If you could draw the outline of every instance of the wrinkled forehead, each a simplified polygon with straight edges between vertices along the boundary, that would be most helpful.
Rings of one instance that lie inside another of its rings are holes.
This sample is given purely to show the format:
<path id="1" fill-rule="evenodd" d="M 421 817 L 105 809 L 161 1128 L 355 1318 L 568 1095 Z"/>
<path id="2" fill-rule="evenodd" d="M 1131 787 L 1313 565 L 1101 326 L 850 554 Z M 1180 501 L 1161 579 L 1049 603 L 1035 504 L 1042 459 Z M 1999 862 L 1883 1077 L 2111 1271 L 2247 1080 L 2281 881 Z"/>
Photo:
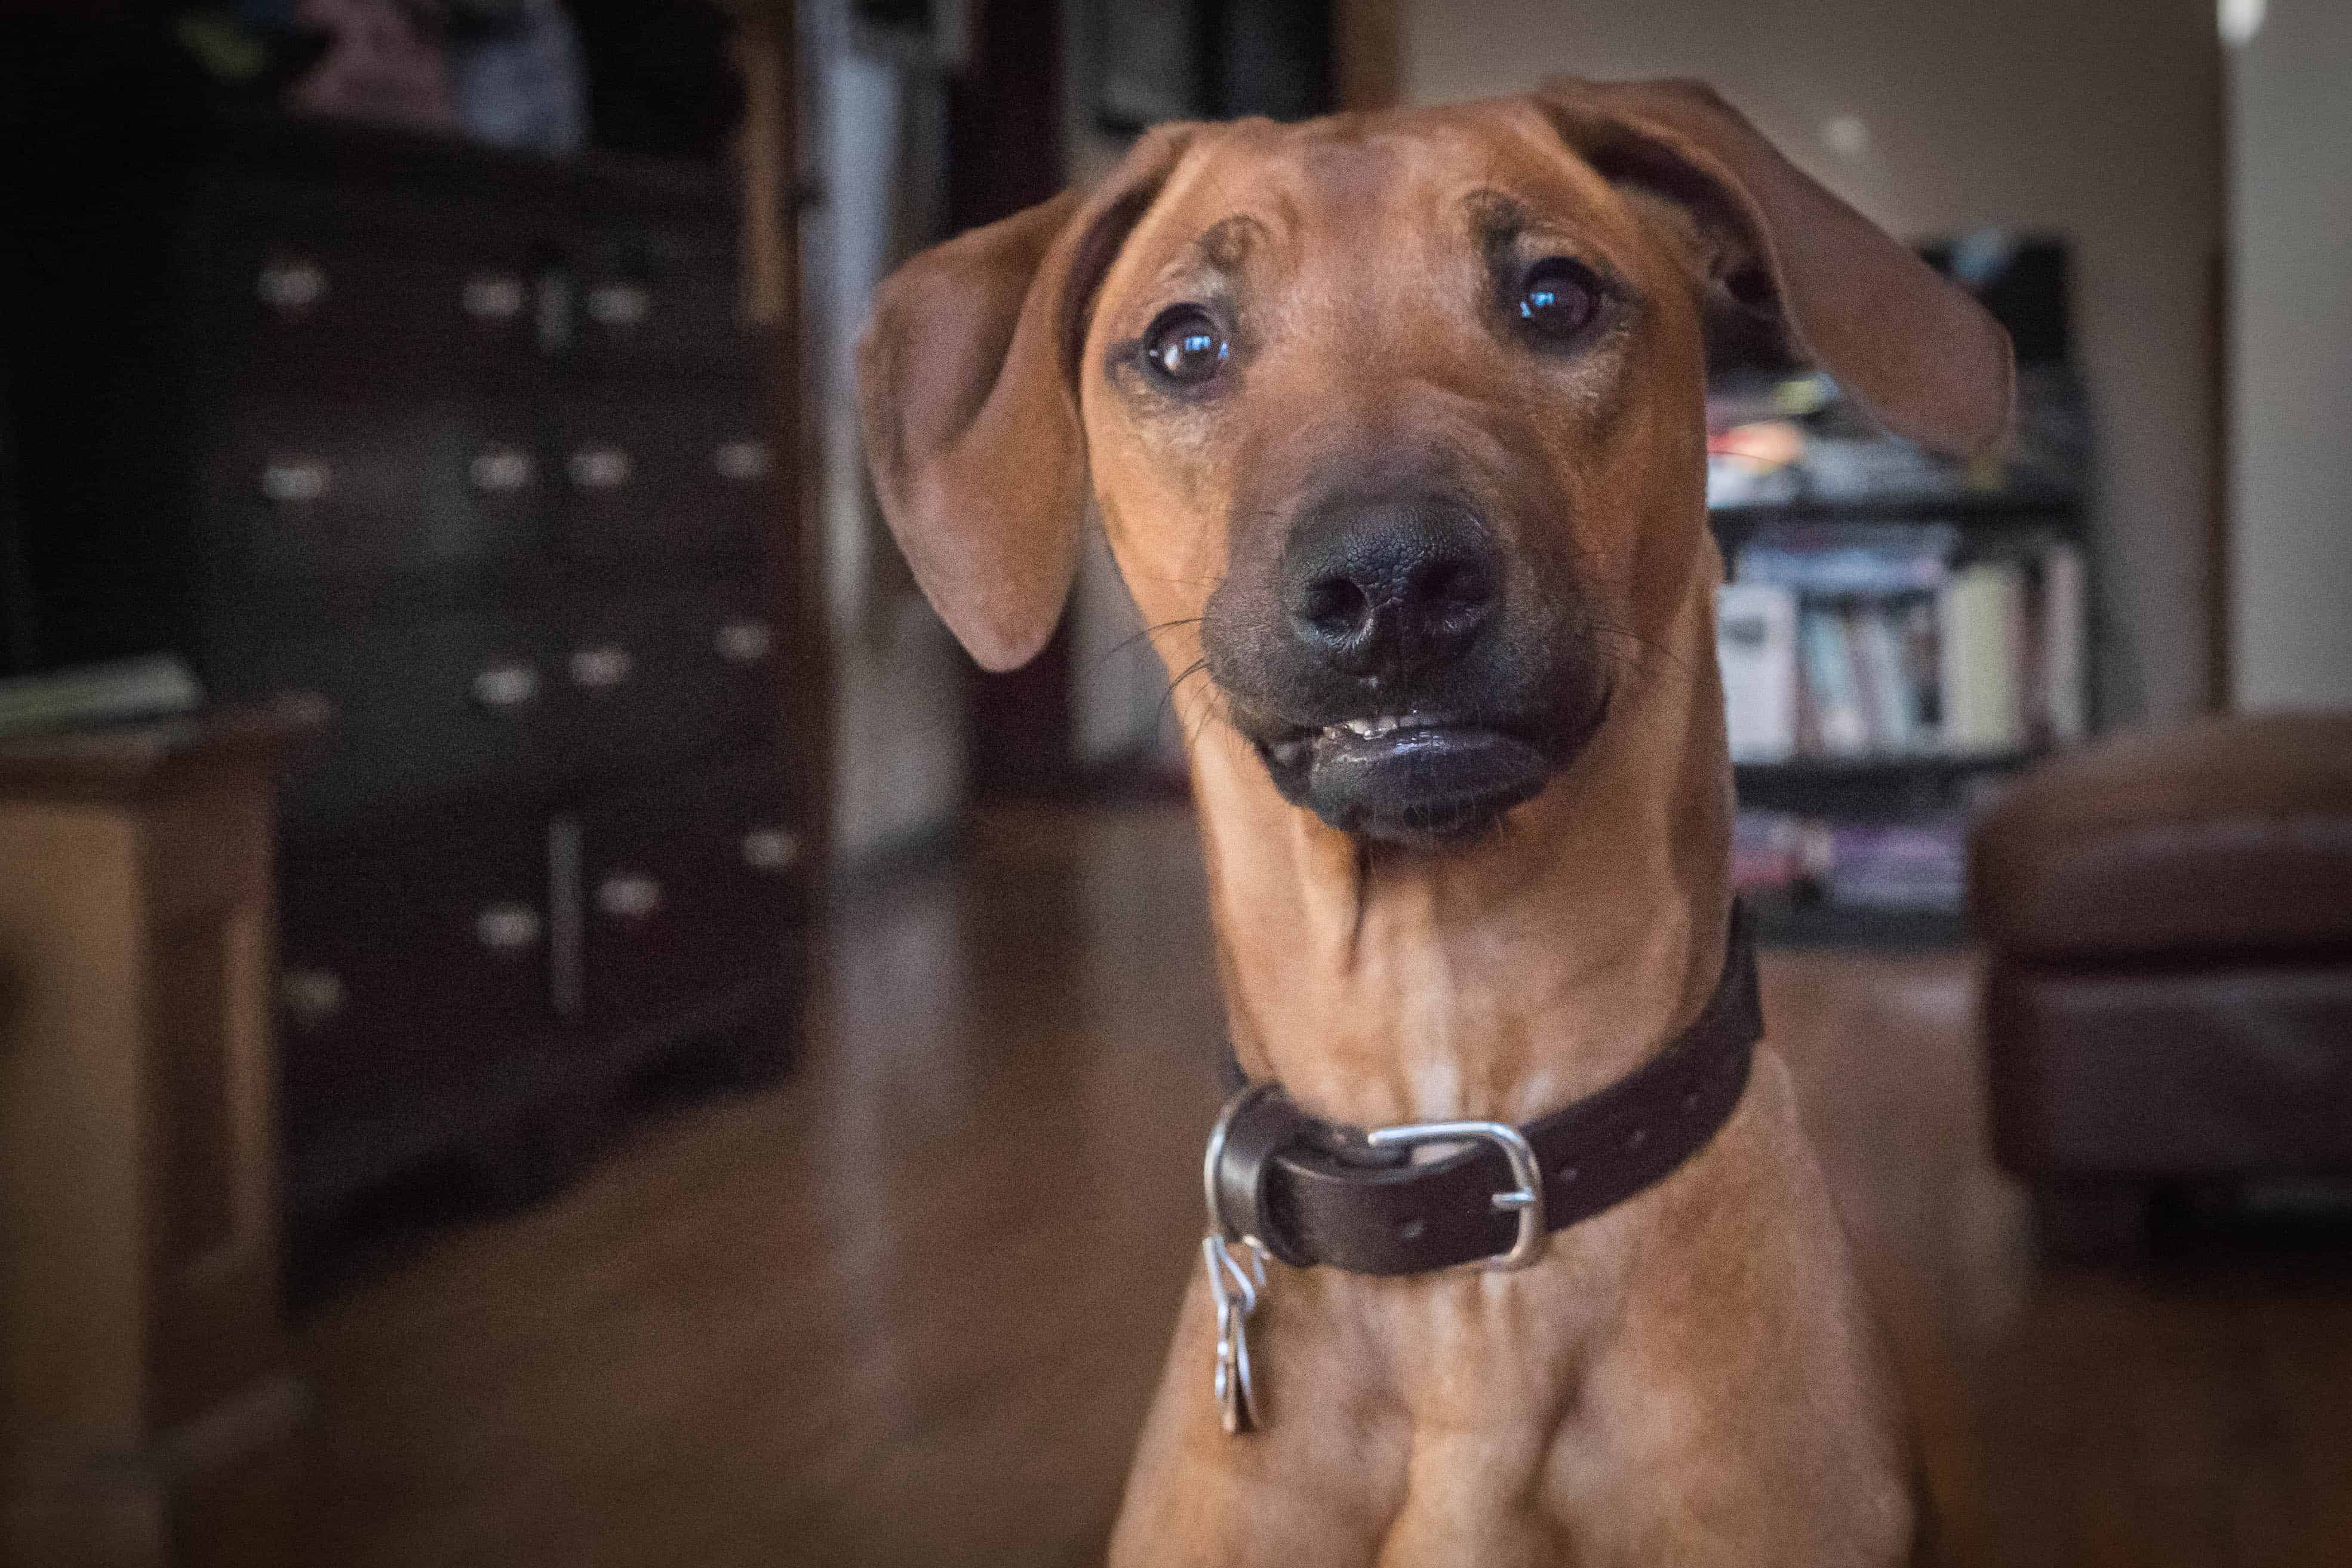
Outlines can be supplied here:
<path id="1" fill-rule="evenodd" d="M 1646 269 L 1643 237 L 1626 205 L 1531 106 L 1507 101 L 1368 116 L 1346 116 L 1289 127 L 1259 121 L 1214 127 L 1197 140 L 1131 237 L 1107 287 L 1111 293 L 1205 275 L 1239 281 L 1328 268 L 1362 269 L 1412 256 L 1497 254 L 1531 244 L 1575 256 L 1629 279 Z"/>

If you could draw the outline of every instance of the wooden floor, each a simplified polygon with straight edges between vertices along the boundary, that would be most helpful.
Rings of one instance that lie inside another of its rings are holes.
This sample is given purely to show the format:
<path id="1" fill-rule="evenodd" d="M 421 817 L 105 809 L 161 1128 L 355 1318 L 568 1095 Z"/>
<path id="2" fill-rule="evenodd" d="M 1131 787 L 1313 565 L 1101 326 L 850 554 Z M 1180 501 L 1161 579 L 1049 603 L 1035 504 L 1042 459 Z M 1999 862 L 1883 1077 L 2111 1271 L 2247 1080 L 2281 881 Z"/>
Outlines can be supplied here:
<path id="1" fill-rule="evenodd" d="M 301 1343 L 320 1402 L 310 1560 L 341 1568 L 997 1564 L 1037 1568 L 1097 1561 L 1198 1232 L 1197 1142 L 1213 1110 L 1218 1019 L 1191 825 L 1175 807 L 999 817 L 954 874 L 867 902 L 835 923 L 803 1068 L 778 1089 L 667 1110 L 623 1131 L 583 1183 L 538 1211 L 439 1231 L 309 1313 Z M 2352 1564 L 2352 1271 L 2330 1257 L 2203 1252 L 2122 1272 L 2044 1271 L 2034 1265 L 2021 1198 L 1982 1159 L 1968 960 L 1781 952 L 1767 956 L 1765 997 L 1874 1283 L 1885 1300 L 1942 1473 L 1964 1479 L 1957 1534 L 1983 1563 L 2147 1567 Z"/>

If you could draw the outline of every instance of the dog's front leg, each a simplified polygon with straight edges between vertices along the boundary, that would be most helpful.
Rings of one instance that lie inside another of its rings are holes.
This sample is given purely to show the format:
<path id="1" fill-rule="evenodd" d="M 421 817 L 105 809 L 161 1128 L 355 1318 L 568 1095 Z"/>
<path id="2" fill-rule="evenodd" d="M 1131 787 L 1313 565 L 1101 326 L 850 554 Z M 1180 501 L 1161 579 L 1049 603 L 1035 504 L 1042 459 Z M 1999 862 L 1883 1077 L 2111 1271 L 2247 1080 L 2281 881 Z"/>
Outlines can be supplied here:
<path id="1" fill-rule="evenodd" d="M 1381 1411 L 1360 1360 L 1353 1367 L 1317 1329 L 1319 1292 L 1307 1276 L 1276 1267 L 1266 1298 L 1250 1324 L 1264 1426 L 1245 1435 L 1224 1432 L 1213 1384 L 1216 1341 L 1215 1309 L 1204 1279 L 1196 1273 L 1181 1310 L 1169 1360 L 1143 1433 L 1109 1552 L 1110 1568 L 1338 1568 L 1378 1562 L 1382 1521 L 1395 1511 L 1391 1497 L 1402 1488 L 1410 1444 L 1391 1414 Z"/>

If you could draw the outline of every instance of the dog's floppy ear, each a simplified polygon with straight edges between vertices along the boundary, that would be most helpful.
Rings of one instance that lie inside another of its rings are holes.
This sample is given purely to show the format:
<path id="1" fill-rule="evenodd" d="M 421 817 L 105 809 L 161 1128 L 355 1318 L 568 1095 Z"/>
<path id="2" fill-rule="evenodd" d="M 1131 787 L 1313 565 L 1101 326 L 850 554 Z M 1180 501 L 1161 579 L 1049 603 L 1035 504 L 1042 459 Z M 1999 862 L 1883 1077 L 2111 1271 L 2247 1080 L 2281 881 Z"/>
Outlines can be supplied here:
<path id="1" fill-rule="evenodd" d="M 1536 101 L 1575 151 L 1611 181 L 1665 197 L 1688 210 L 1715 244 L 1716 282 L 1744 300 L 1767 292 L 1790 341 L 1888 429 L 1954 456 L 1973 457 L 1996 449 L 2008 435 L 2013 384 L 2012 354 L 2007 333 L 1976 301 L 1792 164 L 1708 87 L 1689 81 L 1600 83 L 1557 78 L 1537 92 Z"/>
<path id="2" fill-rule="evenodd" d="M 1077 399 L 1076 368 L 1097 287 L 1181 153 L 1191 128 L 1173 125 L 1150 132 L 1089 198 L 1070 193 L 917 255 L 881 284 L 859 352 L 859 403 L 866 452 L 884 514 L 932 605 L 980 665 L 1001 671 L 1026 663 L 1051 636 L 1076 574 L 1088 482 Z"/>

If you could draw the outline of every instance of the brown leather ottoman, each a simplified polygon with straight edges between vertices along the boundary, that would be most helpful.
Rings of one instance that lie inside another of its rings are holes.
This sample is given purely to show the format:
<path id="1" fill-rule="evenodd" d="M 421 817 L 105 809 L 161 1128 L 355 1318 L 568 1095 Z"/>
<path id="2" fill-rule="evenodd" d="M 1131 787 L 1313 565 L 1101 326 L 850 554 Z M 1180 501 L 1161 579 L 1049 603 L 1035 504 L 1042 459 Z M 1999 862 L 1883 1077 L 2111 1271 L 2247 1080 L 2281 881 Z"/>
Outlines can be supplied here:
<path id="1" fill-rule="evenodd" d="M 2179 731 L 2115 738 L 2045 765 L 2021 781 L 1979 825 L 1972 842 L 1971 908 L 1990 952 L 1984 996 L 1994 1141 L 2001 1163 L 2033 1184 L 2059 1248 L 2077 1251 L 2127 1240 L 2158 1184 L 2352 1173 L 2352 715 L 2207 720 Z"/>

